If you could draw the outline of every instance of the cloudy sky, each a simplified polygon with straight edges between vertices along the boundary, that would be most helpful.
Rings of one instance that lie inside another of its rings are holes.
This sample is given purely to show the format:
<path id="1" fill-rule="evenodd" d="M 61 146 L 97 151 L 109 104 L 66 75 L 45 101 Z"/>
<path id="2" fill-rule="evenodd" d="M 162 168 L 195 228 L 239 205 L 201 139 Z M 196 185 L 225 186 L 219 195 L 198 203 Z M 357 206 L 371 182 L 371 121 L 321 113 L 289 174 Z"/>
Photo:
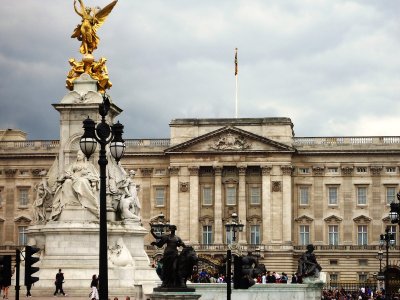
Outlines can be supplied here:
<path id="1" fill-rule="evenodd" d="M 119 119 L 125 126 L 125 138 L 169 138 L 169 121 L 178 118 L 229 118 L 235 116 L 234 47 L 239 48 L 239 75 L 238 79 L 239 117 L 288 117 L 292 119 L 296 136 L 400 135 L 400 0 L 335 0 L 242 0 L 200 0 L 120 0 L 98 33 L 101 40 L 94 57 L 105 56 L 113 86 L 110 92 L 114 102 L 124 110 Z M 60 101 L 67 91 L 64 86 L 70 57 L 80 58 L 78 41 L 69 37 L 80 19 L 73 10 L 73 0 L 25 0 L 21 1 L 2 1 L 0 12 L 0 128 L 18 128 L 28 132 L 28 139 L 59 139 L 59 114 L 51 105 Z M 85 5 L 105 7 L 111 0 L 85 0 Z"/>

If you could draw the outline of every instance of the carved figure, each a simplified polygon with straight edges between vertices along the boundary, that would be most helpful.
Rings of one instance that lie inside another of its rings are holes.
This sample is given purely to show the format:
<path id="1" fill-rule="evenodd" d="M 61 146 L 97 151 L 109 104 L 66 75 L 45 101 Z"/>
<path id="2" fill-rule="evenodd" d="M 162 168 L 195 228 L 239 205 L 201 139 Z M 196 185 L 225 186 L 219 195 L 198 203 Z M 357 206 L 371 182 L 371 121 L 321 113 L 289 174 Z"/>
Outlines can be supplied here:
<path id="1" fill-rule="evenodd" d="M 77 0 L 74 0 L 74 9 L 77 14 L 82 18 L 82 23 L 77 26 L 70 38 L 77 38 L 81 43 L 80 49 L 80 53 L 85 54 L 92 54 L 97 47 L 99 42 L 99 38 L 97 35 L 97 31 L 99 27 L 103 24 L 117 2 L 117 0 L 113 1 L 102 9 L 98 7 L 86 7 L 83 2 L 83 0 L 78 0 L 80 5 L 80 9 L 77 8 L 76 3 Z"/>
<path id="2" fill-rule="evenodd" d="M 120 236 L 116 242 L 114 246 L 109 247 L 108 258 L 111 263 L 116 266 L 123 267 L 129 266 L 133 264 L 133 259 L 131 255 L 122 238 Z"/>
<path id="3" fill-rule="evenodd" d="M 301 278 L 312 277 L 318 277 L 319 273 L 322 269 L 323 268 L 319 265 L 313 252 L 315 248 L 312 244 L 308 244 L 310 245 L 307 245 L 307 250 L 300 258 L 298 264 L 297 276 L 300 276 Z"/>
<path id="4" fill-rule="evenodd" d="M 123 191 L 122 196 L 119 202 L 119 208 L 121 215 L 121 219 L 140 219 L 140 213 L 141 207 L 139 199 L 137 193 L 137 188 L 134 183 L 133 179 L 135 175 L 135 170 L 130 170 L 128 175 L 125 181 L 123 181 L 120 187 Z"/>
<path id="5" fill-rule="evenodd" d="M 41 223 L 42 222 L 46 222 L 46 209 L 49 201 L 51 201 L 52 195 L 51 191 L 48 185 L 47 180 L 45 177 L 47 173 L 46 171 L 41 171 L 39 174 L 42 178 L 41 182 L 37 184 L 35 188 L 36 192 L 36 198 L 33 203 L 33 219 L 35 224 Z"/>
<path id="6" fill-rule="evenodd" d="M 107 59 L 103 57 L 101 57 L 99 61 L 92 64 L 92 67 L 89 73 L 93 79 L 97 80 L 98 90 L 98 92 L 103 93 L 104 93 L 106 89 L 110 89 L 112 87 L 112 83 L 109 81 L 108 70 L 106 64 Z"/>
<path id="7" fill-rule="evenodd" d="M 158 273 L 162 282 L 161 288 L 169 288 L 173 287 L 178 288 L 186 288 L 186 281 L 190 268 L 192 271 L 193 265 L 197 262 L 197 257 L 192 247 L 188 247 L 188 249 L 182 250 L 182 254 L 178 255 L 178 247 L 186 248 L 186 246 L 180 238 L 175 233 L 176 229 L 176 225 L 169 225 L 170 234 L 161 235 L 159 236 L 154 233 L 153 227 L 150 232 L 157 241 L 150 243 L 159 247 L 159 248 L 166 244 L 163 257 L 159 262 L 159 266 L 162 270 Z"/>
<path id="8" fill-rule="evenodd" d="M 71 65 L 71 69 L 69 72 L 67 76 L 66 82 L 66 86 L 69 90 L 73 90 L 73 84 L 74 80 L 80 76 L 85 71 L 84 68 L 84 64 L 81 60 L 81 62 L 77 61 L 73 58 L 70 58 L 69 61 L 70 67 Z"/>
<path id="9" fill-rule="evenodd" d="M 64 175 L 58 179 L 58 186 L 56 189 L 52 206 L 51 219 L 54 220 L 58 219 L 65 205 L 80 205 L 85 208 L 98 217 L 99 217 L 98 197 L 97 196 L 99 188 L 99 175 L 94 165 L 87 161 L 83 153 L 79 149 L 76 161 L 69 165 L 66 170 Z"/>

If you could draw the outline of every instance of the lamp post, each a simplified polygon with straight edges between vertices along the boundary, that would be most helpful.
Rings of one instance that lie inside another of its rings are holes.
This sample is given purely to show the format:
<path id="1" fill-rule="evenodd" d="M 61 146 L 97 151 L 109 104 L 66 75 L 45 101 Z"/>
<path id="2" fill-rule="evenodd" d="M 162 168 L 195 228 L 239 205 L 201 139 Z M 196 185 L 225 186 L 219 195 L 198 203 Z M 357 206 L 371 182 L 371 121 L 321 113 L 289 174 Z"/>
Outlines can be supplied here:
<path id="1" fill-rule="evenodd" d="M 385 278 L 385 277 L 382 271 L 382 264 L 383 254 L 382 250 L 380 250 L 378 251 L 379 267 L 379 272 L 377 276 L 377 278 L 379 281 L 383 281 Z"/>
<path id="2" fill-rule="evenodd" d="M 232 239 L 230 245 L 228 245 L 227 256 L 227 262 L 226 260 L 227 267 L 226 271 L 227 295 L 227 300 L 231 300 L 231 273 L 232 253 L 230 247 L 231 245 L 235 243 L 236 239 L 236 232 L 242 232 L 245 224 L 241 224 L 238 220 L 238 216 L 236 213 L 232 213 L 231 218 L 231 222 L 225 224 L 226 232 L 232 232 Z"/>
<path id="3" fill-rule="evenodd" d="M 389 227 L 386 227 L 385 232 L 385 234 L 381 234 L 380 237 L 380 245 L 381 249 L 384 245 L 386 249 L 386 271 L 384 276 L 385 282 L 385 296 L 388 295 L 389 291 L 388 269 L 389 265 L 389 247 L 391 247 L 395 245 L 394 235 L 391 233 L 389 233 Z"/>
<path id="4" fill-rule="evenodd" d="M 106 168 L 108 161 L 106 155 L 106 145 L 110 143 L 110 152 L 117 162 L 122 158 L 125 150 L 125 144 L 122 138 L 123 128 L 122 124 L 118 123 L 111 126 L 107 124 L 105 119 L 110 108 L 110 100 L 104 92 L 103 97 L 103 101 L 99 106 L 99 113 L 102 118 L 100 123 L 96 125 L 94 121 L 88 117 L 83 123 L 84 133 L 80 140 L 80 147 L 85 156 L 89 159 L 96 149 L 97 141 L 100 145 L 99 158 L 98 162 L 100 169 L 100 202 L 99 233 L 99 292 L 100 300 L 108 300 L 108 258 L 107 235 L 107 216 L 106 193 Z"/>
<path id="5" fill-rule="evenodd" d="M 390 208 L 389 217 L 391 221 L 391 223 L 398 223 L 396 224 L 400 225 L 400 203 L 393 202 L 391 203 L 390 204 Z M 400 192 L 398 193 L 397 194 L 397 198 L 399 201 L 400 202 Z"/>

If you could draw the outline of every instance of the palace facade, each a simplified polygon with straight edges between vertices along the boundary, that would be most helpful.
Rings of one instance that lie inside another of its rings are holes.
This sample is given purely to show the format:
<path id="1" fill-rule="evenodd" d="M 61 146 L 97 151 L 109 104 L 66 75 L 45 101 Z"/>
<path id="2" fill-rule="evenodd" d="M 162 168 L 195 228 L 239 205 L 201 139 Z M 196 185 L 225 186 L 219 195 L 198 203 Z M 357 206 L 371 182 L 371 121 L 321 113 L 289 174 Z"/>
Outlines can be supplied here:
<path id="1" fill-rule="evenodd" d="M 126 139 L 126 154 L 120 163 L 127 170 L 135 170 L 141 205 L 142 225 L 149 230 L 149 220 L 161 213 L 178 228 L 177 233 L 185 243 L 193 245 L 202 260 L 218 265 L 222 261 L 233 235 L 224 228 L 234 212 L 245 226 L 243 232 L 236 234 L 240 252 L 253 251 L 269 270 L 291 274 L 296 271 L 298 258 L 304 251 L 307 244 L 314 243 L 316 257 L 331 281 L 371 281 L 379 271 L 378 251 L 380 235 L 388 225 L 399 244 L 398 224 L 390 224 L 388 216 L 391 202 L 396 201 L 400 178 L 400 137 L 295 137 L 292 122 L 289 118 L 241 118 L 237 119 L 177 119 L 170 122 L 170 137 L 163 139 Z M 26 140 L 26 134 L 17 130 L 1 130 L 0 135 L 0 243 L 3 251 L 27 243 L 27 232 L 32 221 L 32 206 L 36 197 L 35 187 L 41 180 L 40 173 L 51 168 L 59 153 L 59 141 Z M 381 268 L 392 277 L 400 275 L 399 246 L 389 251 L 389 265 L 386 264 L 385 249 Z M 150 245 L 152 238 L 150 234 L 144 240 L 149 257 L 155 259 L 163 252 Z"/>

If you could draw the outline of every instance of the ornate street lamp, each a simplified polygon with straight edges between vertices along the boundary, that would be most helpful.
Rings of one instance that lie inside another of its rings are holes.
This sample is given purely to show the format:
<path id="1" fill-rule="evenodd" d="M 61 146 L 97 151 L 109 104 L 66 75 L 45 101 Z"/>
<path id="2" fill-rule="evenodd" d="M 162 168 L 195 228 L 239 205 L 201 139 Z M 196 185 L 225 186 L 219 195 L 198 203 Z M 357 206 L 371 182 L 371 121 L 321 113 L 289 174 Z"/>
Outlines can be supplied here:
<path id="1" fill-rule="evenodd" d="M 382 264 L 383 254 L 382 250 L 379 250 L 378 253 L 378 257 L 380 266 L 379 268 L 379 272 L 377 276 L 377 278 L 379 281 L 383 281 L 385 278 L 385 276 L 383 272 L 382 271 Z"/>
<path id="2" fill-rule="evenodd" d="M 390 208 L 389 217 L 391 221 L 391 223 L 396 223 L 400 225 L 400 203 L 397 203 L 394 202 L 390 203 Z M 400 202 L 400 192 L 398 193 L 397 194 L 397 198 Z"/>
<path id="3" fill-rule="evenodd" d="M 157 233 L 161 233 L 161 234 L 169 230 L 170 225 L 165 218 L 165 217 L 161 211 L 161 214 L 157 216 L 157 217 L 154 222 L 150 222 L 150 226 L 154 231 L 157 235 Z"/>
<path id="4" fill-rule="evenodd" d="M 108 300 L 108 258 L 107 235 L 107 217 L 106 194 L 106 168 L 108 161 L 106 155 L 106 145 L 110 143 L 110 150 L 111 154 L 118 163 L 125 151 L 125 144 L 122 138 L 123 129 L 123 125 L 119 123 L 111 125 L 107 124 L 105 118 L 107 115 L 110 108 L 110 101 L 107 95 L 104 92 L 103 97 L 103 101 L 99 106 L 99 113 L 102 118 L 100 123 L 96 125 L 94 121 L 88 117 L 83 123 L 84 133 L 80 141 L 80 147 L 85 156 L 89 159 L 96 149 L 97 141 L 100 145 L 99 158 L 98 162 L 100 169 L 100 198 L 99 239 L 99 295 L 101 300 Z"/>
<path id="5" fill-rule="evenodd" d="M 394 234 L 390 233 L 389 232 L 389 227 L 386 227 L 385 232 L 385 234 L 381 234 L 380 237 L 380 245 L 381 249 L 384 245 L 386 249 L 386 274 L 384 275 L 385 285 L 385 295 L 389 295 L 389 282 L 388 278 L 389 258 L 389 248 L 394 246 L 395 245 Z"/>
<path id="6" fill-rule="evenodd" d="M 242 232 L 245 224 L 241 224 L 236 213 L 232 213 L 231 218 L 231 222 L 225 224 L 226 232 L 228 233 L 232 232 L 232 238 L 231 243 L 228 247 L 227 254 L 227 262 L 226 260 L 227 270 L 226 278 L 227 286 L 227 300 L 231 300 L 231 269 L 232 257 L 232 253 L 230 248 L 232 244 L 235 244 L 236 240 L 236 232 Z"/>

